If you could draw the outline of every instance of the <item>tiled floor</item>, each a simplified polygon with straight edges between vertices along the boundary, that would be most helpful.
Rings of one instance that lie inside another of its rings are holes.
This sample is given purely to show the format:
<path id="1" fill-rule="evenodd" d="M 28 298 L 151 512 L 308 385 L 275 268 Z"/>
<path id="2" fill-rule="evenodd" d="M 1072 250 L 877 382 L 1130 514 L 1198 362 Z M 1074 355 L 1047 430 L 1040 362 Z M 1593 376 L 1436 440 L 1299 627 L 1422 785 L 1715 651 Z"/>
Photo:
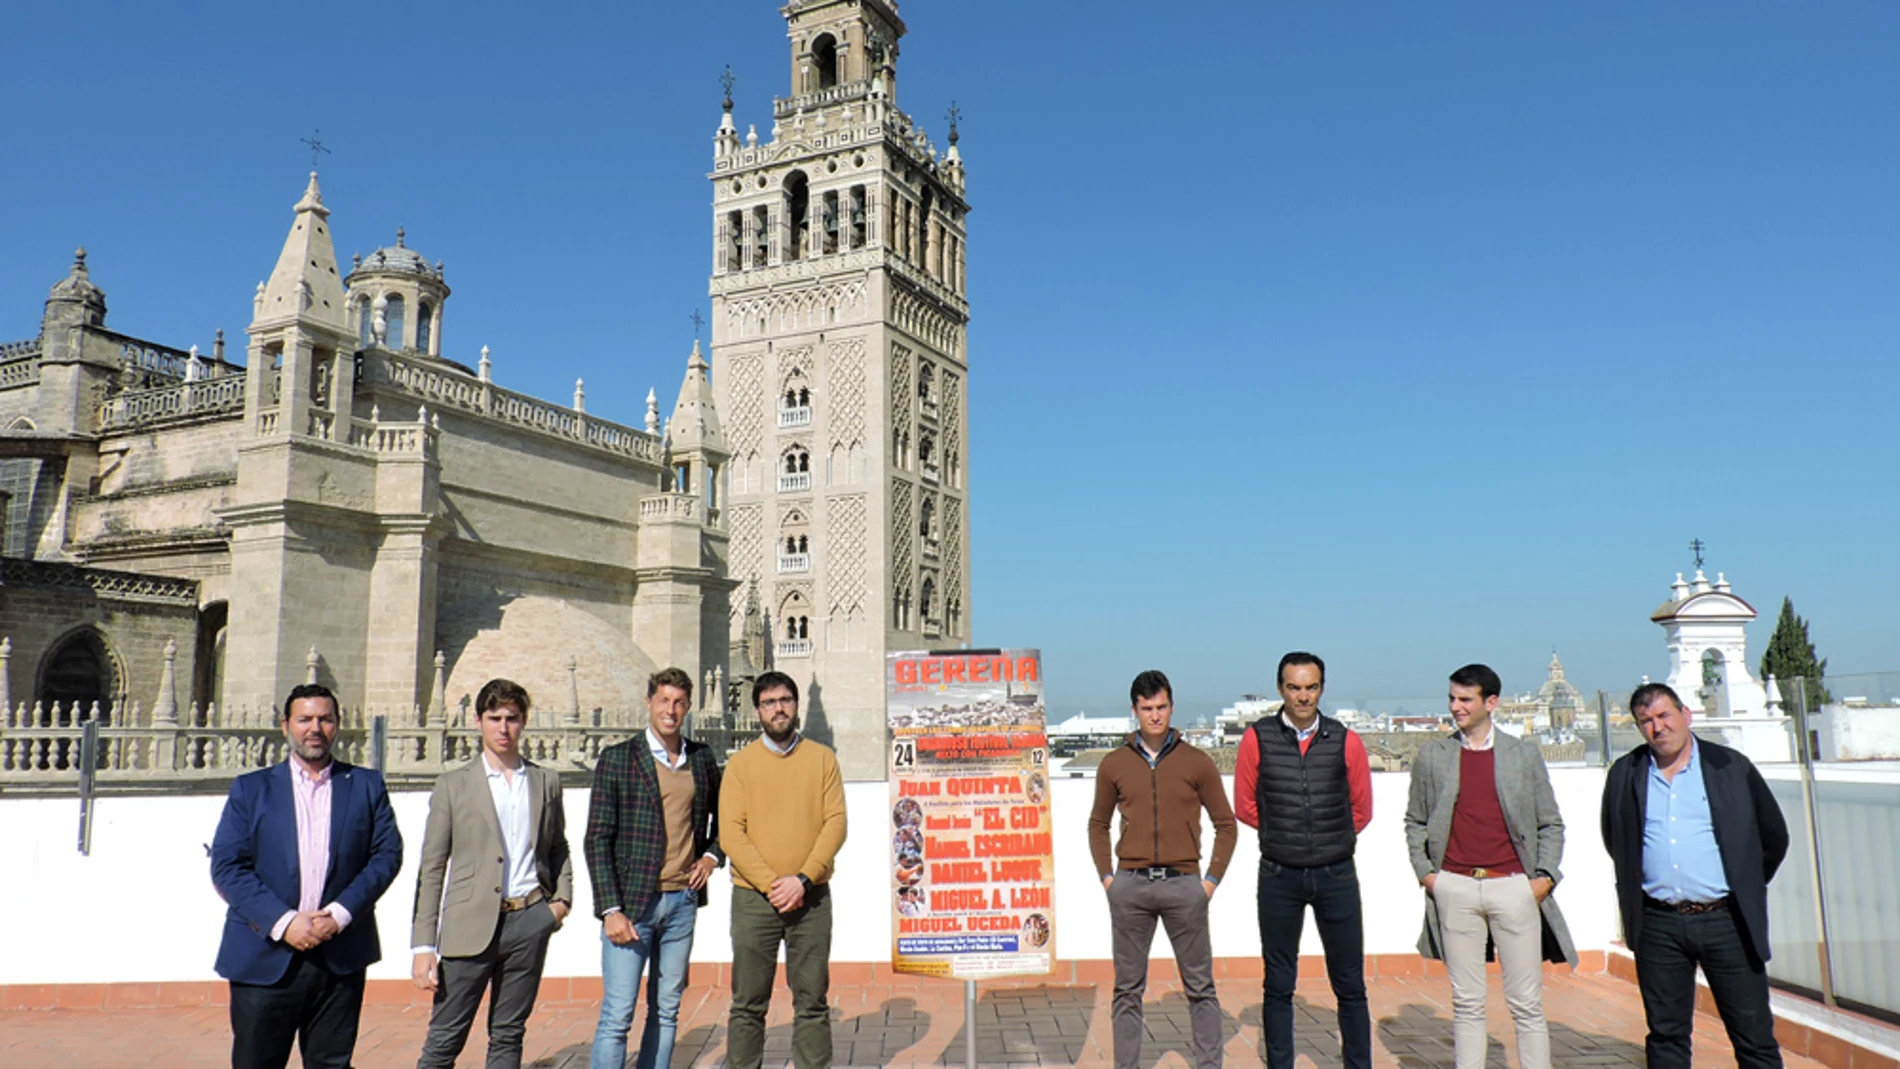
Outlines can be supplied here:
<path id="1" fill-rule="evenodd" d="M 160 1009 L 19 1009 L 0 1013 L 0 1064 L 12 1069 L 117 1069 L 124 1066 L 207 1067 L 229 1064 L 228 1017 L 224 1008 Z M 833 991 L 834 1062 L 842 1067 L 963 1065 L 963 985 L 904 977 L 888 984 L 842 987 Z M 1110 1065 L 1110 989 L 1105 985 L 981 987 L 977 1009 L 979 1063 L 997 1066 Z M 1545 989 L 1555 1065 L 1562 1067 L 1642 1067 L 1643 1016 L 1635 986 L 1607 975 L 1552 973 Z M 1371 981 L 1375 1066 L 1413 1068 L 1451 1066 L 1449 987 L 1442 977 L 1379 977 Z M 582 1001 L 542 1001 L 529 1025 L 527 1055 L 532 1065 L 549 1069 L 586 1069 L 597 1005 Z M 426 1006 L 366 1005 L 355 1065 L 360 1069 L 391 1069 L 413 1065 L 427 1024 Z M 718 1066 L 724 1054 L 726 998 L 720 988 L 690 988 L 682 1014 L 674 1066 Z M 1219 987 L 1226 1037 L 1226 1066 L 1261 1066 L 1261 995 L 1257 979 L 1222 979 Z M 1188 1012 L 1177 983 L 1151 984 L 1146 1011 L 1149 1039 L 1142 1065 L 1188 1066 Z M 1338 1067 L 1331 994 L 1324 980 L 1302 979 L 1296 1003 L 1301 1066 Z M 1696 1066 L 1734 1065 L 1720 1022 L 1706 1015 L 1697 1021 Z M 1495 976 L 1491 1000 L 1491 1066 L 1515 1065 L 1514 1044 Z M 769 1023 L 766 1065 L 784 1066 L 790 1054 L 789 997 L 780 990 Z M 484 1044 L 477 1034 L 458 1065 L 480 1066 Z M 1789 1069 L 1815 1069 L 1820 1063 L 1790 1054 Z"/>

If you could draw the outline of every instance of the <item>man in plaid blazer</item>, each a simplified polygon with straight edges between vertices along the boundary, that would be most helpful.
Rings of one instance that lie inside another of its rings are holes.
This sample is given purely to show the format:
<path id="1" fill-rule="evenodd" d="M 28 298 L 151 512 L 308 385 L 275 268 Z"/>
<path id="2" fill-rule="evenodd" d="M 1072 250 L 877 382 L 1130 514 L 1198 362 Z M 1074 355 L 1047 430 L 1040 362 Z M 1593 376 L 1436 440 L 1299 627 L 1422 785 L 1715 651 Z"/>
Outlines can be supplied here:
<path id="1" fill-rule="evenodd" d="M 623 1069 L 640 977 L 650 963 L 649 1011 L 638 1054 L 638 1069 L 670 1066 L 698 909 L 707 903 L 707 879 L 724 858 L 716 840 L 720 769 L 710 748 L 682 735 L 691 706 L 692 678 L 680 669 L 670 667 L 650 676 L 648 688 L 649 726 L 642 734 L 603 750 L 596 768 L 583 847 L 593 889 L 594 913 L 602 919 L 602 1003 L 591 1059 L 592 1069 Z"/>

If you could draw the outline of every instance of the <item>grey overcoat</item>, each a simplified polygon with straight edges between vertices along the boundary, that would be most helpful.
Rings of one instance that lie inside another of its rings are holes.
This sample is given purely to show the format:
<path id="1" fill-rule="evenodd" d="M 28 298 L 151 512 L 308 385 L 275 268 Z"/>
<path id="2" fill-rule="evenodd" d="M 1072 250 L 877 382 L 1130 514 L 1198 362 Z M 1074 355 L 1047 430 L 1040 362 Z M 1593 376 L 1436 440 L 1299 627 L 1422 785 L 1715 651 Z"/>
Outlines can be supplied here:
<path id="1" fill-rule="evenodd" d="M 1539 747 L 1497 729 L 1493 726 L 1497 797 L 1519 860 L 1525 872 L 1559 881 L 1565 828 Z M 1408 804 L 1404 820 L 1411 862 L 1418 879 L 1439 870 L 1451 829 L 1454 804 L 1459 792 L 1461 740 L 1456 733 L 1421 746 L 1413 763 Z M 1577 965 L 1578 956 L 1553 893 L 1541 903 L 1544 959 Z M 1442 959 L 1442 934 L 1433 898 L 1426 894 L 1423 931 L 1417 948 L 1427 958 Z"/>

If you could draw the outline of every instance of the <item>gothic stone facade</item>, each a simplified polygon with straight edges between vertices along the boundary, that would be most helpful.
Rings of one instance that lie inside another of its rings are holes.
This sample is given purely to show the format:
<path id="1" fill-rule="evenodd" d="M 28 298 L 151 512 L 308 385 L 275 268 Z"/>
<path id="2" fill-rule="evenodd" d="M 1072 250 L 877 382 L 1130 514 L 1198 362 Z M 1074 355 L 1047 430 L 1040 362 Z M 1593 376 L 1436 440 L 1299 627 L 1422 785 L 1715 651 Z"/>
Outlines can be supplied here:
<path id="1" fill-rule="evenodd" d="M 715 139 L 712 298 L 718 408 L 725 414 L 731 459 L 729 524 L 734 580 L 756 583 L 773 665 L 804 683 L 809 729 L 836 742 L 848 778 L 881 778 L 885 773 L 884 664 L 886 651 L 966 644 L 970 623 L 965 246 L 965 179 L 953 124 L 949 149 L 941 155 L 897 105 L 897 45 L 906 28 L 890 0 L 795 0 L 785 8 L 791 46 L 792 96 L 775 100 L 770 139 L 737 131 L 730 102 Z"/>
<path id="2" fill-rule="evenodd" d="M 246 364 L 177 350 L 107 329 L 105 300 L 82 256 L 50 295 L 38 336 L 0 349 L 0 530 L 0 636 L 12 640 L 0 691 L 16 705 L 74 703 L 154 702 L 166 645 L 176 649 L 178 704 L 268 707 L 313 670 L 351 706 L 405 713 L 430 703 L 437 651 L 442 655 L 451 720 L 486 679 L 501 674 L 524 682 L 545 712 L 640 709 L 648 673 L 675 664 L 701 679 L 726 669 L 731 588 L 722 504 L 705 492 L 726 460 L 706 363 L 694 351 L 668 443 L 650 397 L 645 430 L 591 417 L 578 390 L 573 406 L 551 404 L 495 385 L 486 354 L 475 371 L 440 356 L 445 275 L 402 244 L 379 251 L 344 277 L 336 265 L 326 209 L 313 173 L 274 271 L 257 289 Z"/>

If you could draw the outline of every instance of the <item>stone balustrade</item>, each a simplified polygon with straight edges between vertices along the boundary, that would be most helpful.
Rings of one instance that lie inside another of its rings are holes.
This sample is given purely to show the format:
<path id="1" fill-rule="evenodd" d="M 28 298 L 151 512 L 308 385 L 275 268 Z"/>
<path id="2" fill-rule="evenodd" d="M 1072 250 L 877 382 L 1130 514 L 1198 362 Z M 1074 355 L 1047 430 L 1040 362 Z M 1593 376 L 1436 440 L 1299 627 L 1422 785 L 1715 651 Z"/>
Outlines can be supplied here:
<path id="1" fill-rule="evenodd" d="M 96 781 L 102 791 L 138 792 L 214 788 L 247 771 L 266 768 L 287 758 L 286 741 L 273 708 L 180 709 L 174 721 L 145 712 L 139 705 L 81 709 L 22 705 L 0 714 L 0 791 L 62 792 L 78 790 L 81 743 L 87 720 L 99 723 Z M 383 770 L 394 784 L 423 786 L 449 767 L 472 759 L 480 750 L 480 733 L 470 725 L 443 723 L 416 707 L 397 713 L 345 710 L 335 754 L 346 762 L 375 767 L 378 759 L 372 751 L 375 723 L 384 724 Z M 646 711 L 536 713 L 537 722 L 522 736 L 522 751 L 532 760 L 582 779 L 604 748 L 644 730 Z"/>
<path id="2" fill-rule="evenodd" d="M 471 413 L 595 449 L 647 461 L 657 461 L 661 451 L 659 439 L 654 435 L 499 387 L 454 368 L 384 352 L 365 354 L 363 374 L 366 381 L 396 388 L 434 407 Z"/>
<path id="3" fill-rule="evenodd" d="M 781 121 L 800 112 L 828 106 L 868 98 L 874 82 L 868 78 L 853 81 L 786 98 L 774 98 L 774 116 Z"/>
<path id="4" fill-rule="evenodd" d="M 35 385 L 40 381 L 40 363 L 38 350 L 32 350 L 22 354 L 12 352 L 13 346 L 22 343 L 12 343 L 0 352 L 0 390 L 17 388 Z"/>
<path id="5" fill-rule="evenodd" d="M 188 416 L 213 415 L 240 411 L 244 408 L 246 376 L 241 368 L 234 373 L 143 390 L 121 393 L 104 401 L 99 407 L 99 426 L 103 431 L 148 425 Z"/>

